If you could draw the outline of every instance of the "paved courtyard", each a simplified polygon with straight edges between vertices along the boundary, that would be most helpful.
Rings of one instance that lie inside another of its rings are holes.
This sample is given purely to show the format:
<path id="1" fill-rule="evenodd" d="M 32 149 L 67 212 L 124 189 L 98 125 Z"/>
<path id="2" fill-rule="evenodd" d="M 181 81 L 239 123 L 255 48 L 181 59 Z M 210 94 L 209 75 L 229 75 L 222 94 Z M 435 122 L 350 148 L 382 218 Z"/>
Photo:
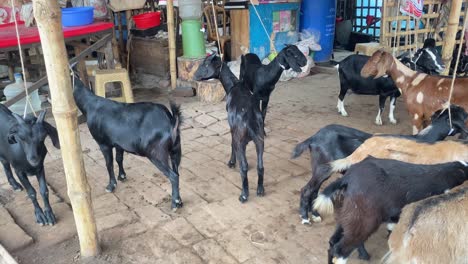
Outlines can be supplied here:
<path id="1" fill-rule="evenodd" d="M 98 258 L 85 260 L 80 258 L 78 240 L 66 185 L 60 151 L 53 148 L 50 140 L 46 139 L 49 152 L 45 165 L 47 181 L 50 187 L 50 200 L 58 222 L 54 227 L 42 227 L 35 224 L 33 207 L 25 192 L 16 193 L 9 187 L 2 169 L 0 177 L 0 241 L 20 263 L 52 263 L 56 264 L 81 263 L 213 263 L 234 264 L 325 263 L 329 237 L 334 229 L 334 217 L 327 217 L 324 222 L 306 226 L 301 224 L 298 212 L 300 190 L 310 177 L 309 153 L 295 160 L 290 159 L 291 152 L 296 143 L 305 139 L 327 124 L 336 123 L 350 126 L 374 133 L 411 133 L 408 118 L 402 102 L 398 102 L 396 116 L 399 122 L 397 126 L 389 124 L 385 115 L 384 126 L 379 127 L 373 124 L 377 108 L 377 97 L 351 95 L 346 98 L 345 104 L 350 117 L 340 117 L 336 111 L 336 100 L 339 88 L 337 75 L 323 73 L 278 84 L 272 96 L 267 117 L 264 161 L 266 197 L 257 197 L 255 193 L 257 176 L 255 167 L 256 157 L 254 145 L 250 143 L 247 151 L 251 194 L 249 201 L 242 205 L 238 200 L 241 184 L 238 168 L 230 169 L 226 166 L 230 153 L 230 136 L 224 102 L 217 104 L 202 104 L 194 98 L 177 98 L 183 109 L 182 144 L 183 155 L 180 173 L 180 192 L 185 206 L 174 213 L 170 208 L 170 182 L 148 160 L 132 155 L 125 154 L 124 163 L 128 178 L 126 182 L 118 184 L 116 191 L 110 194 L 105 192 L 108 176 L 102 154 L 90 134 L 85 124 L 80 125 L 81 140 L 85 165 L 92 195 L 102 251 Z M 381 230 L 365 244 L 372 257 L 371 263 L 378 263 L 386 250 L 386 231 Z M 150 99 L 167 104 L 167 98 L 147 90 L 137 90 L 136 99 L 141 101 Z M 348 263 L 360 263 L 355 252 Z M 37 179 L 30 178 L 37 191 Z"/>

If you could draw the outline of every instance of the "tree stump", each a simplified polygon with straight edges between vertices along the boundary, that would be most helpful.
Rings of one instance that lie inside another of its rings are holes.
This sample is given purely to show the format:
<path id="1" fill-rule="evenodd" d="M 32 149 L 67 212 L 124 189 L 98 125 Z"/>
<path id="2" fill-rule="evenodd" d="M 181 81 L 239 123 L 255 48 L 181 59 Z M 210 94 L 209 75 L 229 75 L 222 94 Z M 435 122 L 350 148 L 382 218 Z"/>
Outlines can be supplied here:
<path id="1" fill-rule="evenodd" d="M 226 94 L 222 85 L 220 81 L 218 80 L 211 80 L 207 81 L 196 82 L 197 84 L 196 91 L 197 89 L 197 95 L 200 100 L 200 101 L 208 103 L 217 103 L 221 102 L 225 98 Z"/>

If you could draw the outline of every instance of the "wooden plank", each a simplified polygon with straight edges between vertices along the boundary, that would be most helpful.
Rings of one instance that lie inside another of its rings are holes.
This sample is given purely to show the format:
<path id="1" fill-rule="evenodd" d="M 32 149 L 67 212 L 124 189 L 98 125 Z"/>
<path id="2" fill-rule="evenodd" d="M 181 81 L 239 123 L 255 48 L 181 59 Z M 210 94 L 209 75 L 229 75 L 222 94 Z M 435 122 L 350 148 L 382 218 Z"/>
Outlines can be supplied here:
<path id="1" fill-rule="evenodd" d="M 249 45 L 250 41 L 249 30 L 250 25 L 249 18 L 249 9 L 242 9 L 240 10 L 231 10 L 230 13 L 231 20 L 230 24 L 231 36 L 231 56 L 233 60 L 237 59 L 239 57 L 243 54 L 241 47 L 244 46 L 248 50 L 250 49 Z"/>

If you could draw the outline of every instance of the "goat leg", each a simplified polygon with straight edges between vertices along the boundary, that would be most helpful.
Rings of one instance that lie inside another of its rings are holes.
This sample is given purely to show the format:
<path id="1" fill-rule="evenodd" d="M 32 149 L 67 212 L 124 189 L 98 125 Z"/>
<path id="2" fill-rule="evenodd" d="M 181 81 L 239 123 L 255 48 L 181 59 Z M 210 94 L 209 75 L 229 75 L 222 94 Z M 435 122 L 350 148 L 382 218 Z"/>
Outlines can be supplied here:
<path id="1" fill-rule="evenodd" d="M 231 155 L 230 159 L 227 164 L 229 168 L 234 168 L 236 163 L 236 152 L 234 144 L 232 143 L 231 146 Z M 233 140 L 232 142 L 234 142 L 234 138 Z"/>
<path id="2" fill-rule="evenodd" d="M 391 96 L 389 108 L 389 116 L 388 116 L 390 123 L 395 124 L 397 124 L 397 121 L 394 116 L 394 112 L 396 105 L 396 98 L 395 96 Z"/>
<path id="3" fill-rule="evenodd" d="M 384 110 L 386 100 L 387 96 L 383 95 L 379 95 L 379 110 L 375 120 L 375 124 L 380 126 L 381 125 L 383 124 L 382 119 L 382 117 L 381 117 Z"/>
<path id="4" fill-rule="evenodd" d="M 258 181 L 257 192 L 257 196 L 263 197 L 265 193 L 264 188 L 263 182 L 264 180 L 264 171 L 263 160 L 264 144 L 262 140 L 257 140 L 259 141 L 255 142 L 257 154 L 257 165 Z"/>
<path id="5" fill-rule="evenodd" d="M 365 248 L 363 242 L 362 244 L 358 246 L 357 251 L 358 249 L 358 255 L 359 259 L 366 260 L 370 260 L 370 256 L 369 254 Z"/>
<path id="6" fill-rule="evenodd" d="M 269 101 L 269 98 L 264 98 L 266 99 L 262 99 L 261 109 L 262 117 L 263 121 L 265 122 L 266 115 L 267 113 L 267 109 Z"/>
<path id="7" fill-rule="evenodd" d="M 105 190 L 108 192 L 112 192 L 115 190 L 117 183 L 114 172 L 113 167 L 113 158 L 112 147 L 102 144 L 99 145 L 99 146 L 104 157 L 105 158 L 106 166 L 109 176 L 109 183 Z"/>
<path id="8" fill-rule="evenodd" d="M 40 225 L 42 226 L 46 224 L 47 220 L 41 208 L 38 203 L 35 190 L 30 183 L 26 173 L 18 171 L 16 171 L 16 173 L 21 183 L 27 191 L 28 195 L 28 196 L 31 200 L 33 204 L 35 211 L 36 222 Z"/>
<path id="9" fill-rule="evenodd" d="M 179 143 L 171 152 L 170 156 L 171 158 L 171 162 L 173 171 L 177 174 L 179 174 L 179 170 L 178 169 L 180 165 L 181 161 L 182 152 L 181 151 L 181 147 Z"/>
<path id="10" fill-rule="evenodd" d="M 127 178 L 126 174 L 124 170 L 123 163 L 124 150 L 122 148 L 118 147 L 116 147 L 116 159 L 119 169 L 119 174 L 117 179 L 122 182 L 126 180 Z"/>
<path id="11" fill-rule="evenodd" d="M 16 181 L 14 177 L 9 163 L 5 161 L 2 160 L 1 162 L 4 168 L 5 173 L 8 181 L 9 183 L 12 187 L 14 191 L 22 191 L 23 189 L 23 187 Z"/>
<path id="12" fill-rule="evenodd" d="M 56 219 L 49 202 L 49 193 L 45 177 L 44 168 L 42 168 L 37 175 L 36 174 L 39 184 L 40 192 L 43 199 L 44 205 L 44 212 L 46 223 L 46 224 L 50 225 L 54 225 L 56 223 Z"/>
<path id="13" fill-rule="evenodd" d="M 246 157 L 246 146 L 245 144 L 239 148 L 238 154 L 238 158 L 240 165 L 240 173 L 242 181 L 242 191 L 240 197 L 239 195 L 239 200 L 242 204 L 243 203 L 247 201 L 249 196 L 249 187 L 247 174 L 248 170 L 248 165 Z"/>
<path id="14" fill-rule="evenodd" d="M 172 201 L 171 208 L 174 210 L 183 206 L 183 204 L 179 191 L 179 175 L 172 170 L 169 166 L 168 161 L 168 156 L 160 158 L 150 158 L 151 162 L 167 177 L 171 183 L 172 189 Z"/>

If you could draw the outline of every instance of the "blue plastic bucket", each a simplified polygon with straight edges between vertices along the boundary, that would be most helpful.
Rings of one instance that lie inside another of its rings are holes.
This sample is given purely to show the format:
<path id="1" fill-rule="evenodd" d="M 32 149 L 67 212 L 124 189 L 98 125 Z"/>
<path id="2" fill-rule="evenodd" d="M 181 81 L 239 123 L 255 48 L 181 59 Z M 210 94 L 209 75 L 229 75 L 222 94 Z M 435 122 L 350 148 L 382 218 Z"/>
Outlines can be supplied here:
<path id="1" fill-rule="evenodd" d="M 319 43 L 321 46 L 321 51 L 314 52 L 314 62 L 325 62 L 330 61 L 333 50 L 335 27 L 335 19 L 336 14 L 335 1 L 327 0 L 315 0 L 307 1 L 302 1 L 300 20 L 300 30 L 306 30 L 319 35 Z"/>
<path id="2" fill-rule="evenodd" d="M 93 13 L 94 7 L 73 7 L 71 8 L 62 8 L 62 24 L 64 27 L 81 26 L 91 24 L 93 23 Z"/>

